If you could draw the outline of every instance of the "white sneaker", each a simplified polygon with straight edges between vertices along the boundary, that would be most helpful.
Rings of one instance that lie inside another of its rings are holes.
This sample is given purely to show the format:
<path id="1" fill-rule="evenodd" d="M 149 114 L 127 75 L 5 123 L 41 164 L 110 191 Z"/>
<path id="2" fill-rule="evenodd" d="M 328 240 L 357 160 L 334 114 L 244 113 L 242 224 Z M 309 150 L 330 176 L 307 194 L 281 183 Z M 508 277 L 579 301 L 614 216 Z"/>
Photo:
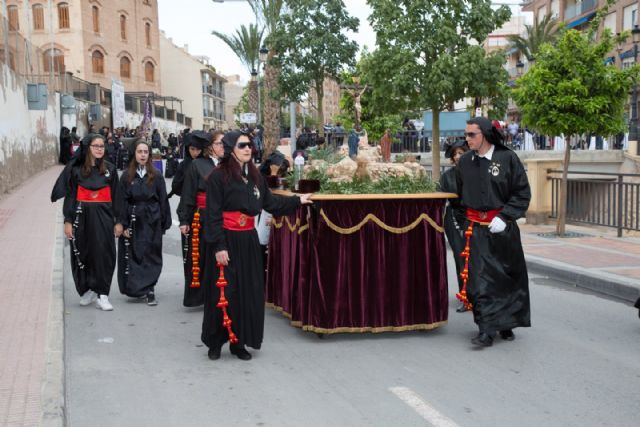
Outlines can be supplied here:
<path id="1" fill-rule="evenodd" d="M 96 301 L 98 296 L 97 295 L 94 291 L 90 290 L 88 290 L 81 296 L 80 301 L 80 305 L 83 306 L 87 306 Z"/>
<path id="2" fill-rule="evenodd" d="M 112 311 L 113 307 L 109 301 L 107 295 L 100 295 L 97 300 L 96 304 L 96 308 L 100 309 L 104 311 Z"/>

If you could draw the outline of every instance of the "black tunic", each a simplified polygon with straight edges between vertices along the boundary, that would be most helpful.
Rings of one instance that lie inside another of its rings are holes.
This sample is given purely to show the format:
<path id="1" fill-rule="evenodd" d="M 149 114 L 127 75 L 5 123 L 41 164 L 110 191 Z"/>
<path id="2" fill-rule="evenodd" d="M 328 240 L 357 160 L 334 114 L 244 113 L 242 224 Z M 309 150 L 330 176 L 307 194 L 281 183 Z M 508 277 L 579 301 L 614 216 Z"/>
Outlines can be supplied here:
<path id="1" fill-rule="evenodd" d="M 110 202 L 77 202 L 77 195 L 78 185 L 93 191 L 107 187 L 111 188 L 112 201 L 117 197 L 118 178 L 116 168 L 106 161 L 107 173 L 100 175 L 98 168 L 93 166 L 91 173 L 88 177 L 82 176 L 81 166 L 74 166 L 70 172 L 69 189 L 64 201 L 63 211 L 65 222 L 73 223 L 74 237 L 70 246 L 72 272 L 77 291 L 82 296 L 87 290 L 92 290 L 100 295 L 108 295 L 115 266 L 116 256 L 114 229 L 116 213 L 114 204 Z"/>
<path id="2" fill-rule="evenodd" d="M 215 259 L 215 253 L 227 249 L 229 256 L 229 265 L 225 267 L 224 272 L 228 284 L 224 293 L 229 303 L 228 312 L 232 322 L 232 329 L 237 336 L 239 345 L 246 345 L 256 349 L 261 348 L 264 326 L 264 272 L 261 248 L 255 228 L 247 231 L 234 231 L 223 229 L 223 211 L 239 211 L 249 216 L 257 216 L 263 209 L 275 215 L 286 215 L 294 211 L 300 204 L 300 198 L 272 195 L 263 178 L 257 185 L 249 178 L 247 182 L 234 180 L 226 183 L 223 172 L 218 168 L 210 176 L 207 182 L 207 216 L 204 226 L 204 239 L 211 244 L 206 246 L 211 253 L 205 253 L 208 259 Z M 209 347 L 222 345 L 228 338 L 227 331 L 222 324 L 222 310 L 216 307 L 220 293 L 216 285 L 219 274 L 219 270 L 215 262 L 210 262 L 205 265 L 203 282 L 205 297 L 204 313 L 201 340 Z"/>
<path id="3" fill-rule="evenodd" d="M 449 199 L 445 208 L 444 225 L 445 234 L 452 250 L 456 268 L 459 291 L 463 286 L 463 282 L 459 275 L 464 267 L 464 260 L 460 254 L 463 250 L 465 245 L 464 230 L 463 226 L 465 222 L 465 209 L 461 206 L 461 201 L 458 197 L 457 199 Z M 439 191 L 457 194 L 457 190 L 455 172 L 455 166 L 445 171 L 441 176 L 439 186 Z"/>
<path id="4" fill-rule="evenodd" d="M 131 237 L 127 239 L 123 234 L 119 239 L 118 252 L 118 281 L 120 292 L 125 295 L 132 297 L 141 297 L 153 290 L 161 272 L 163 263 L 162 258 L 162 235 L 171 225 L 171 214 L 167 198 L 165 182 L 159 172 L 150 186 L 148 174 L 141 179 L 137 174 L 131 183 L 126 170 L 121 177 L 117 200 L 118 222 L 123 225 L 124 229 L 129 229 Z"/>
<path id="5" fill-rule="evenodd" d="M 474 319 L 483 333 L 509 329 L 520 326 L 530 326 L 530 309 L 527 270 L 518 227 L 516 220 L 524 216 L 529 204 L 531 193 L 526 173 L 522 164 L 514 152 L 496 144 L 491 160 L 479 156 L 473 151 L 467 152 L 462 156 L 456 169 L 457 192 L 465 206 L 480 211 L 502 209 L 499 215 L 507 224 L 506 229 L 499 233 L 490 233 L 488 226 L 474 224 L 470 247 L 469 274 L 467 289 L 469 300 L 473 305 Z"/>
<path id="6" fill-rule="evenodd" d="M 181 190 L 181 197 L 177 212 L 180 223 L 180 225 L 188 225 L 191 227 L 195 212 L 200 211 L 200 222 L 202 226 L 205 221 L 204 209 L 198 209 L 196 202 L 196 197 L 198 192 L 204 192 L 206 189 L 206 178 L 212 172 L 215 167 L 214 161 L 210 158 L 205 158 L 201 157 L 196 159 L 191 162 L 184 176 L 184 183 Z M 185 283 L 185 288 L 183 301 L 183 305 L 187 307 L 195 307 L 203 304 L 204 300 L 203 293 L 202 278 L 200 277 L 201 287 L 191 287 L 192 277 L 192 253 L 191 234 L 186 236 L 182 235 L 182 242 Z M 201 232 L 199 249 L 200 257 L 199 264 L 201 275 L 204 270 L 205 250 L 205 243 Z"/>

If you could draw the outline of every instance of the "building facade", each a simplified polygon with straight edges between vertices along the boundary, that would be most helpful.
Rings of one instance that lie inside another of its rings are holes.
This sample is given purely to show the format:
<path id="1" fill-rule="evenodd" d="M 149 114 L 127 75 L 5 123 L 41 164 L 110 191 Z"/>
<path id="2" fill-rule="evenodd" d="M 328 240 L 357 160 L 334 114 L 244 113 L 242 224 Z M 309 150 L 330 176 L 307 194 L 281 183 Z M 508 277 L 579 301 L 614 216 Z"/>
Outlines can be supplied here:
<path id="1" fill-rule="evenodd" d="M 336 118 L 340 112 L 340 106 L 341 90 L 340 85 L 336 79 L 325 77 L 323 84 L 323 89 L 324 93 L 323 98 L 323 110 L 325 123 L 334 123 Z M 314 118 L 319 119 L 318 108 L 318 98 L 315 91 L 312 87 L 309 91 L 308 102 L 310 108 L 309 111 Z"/>
<path id="2" fill-rule="evenodd" d="M 234 129 L 238 127 L 236 121 L 240 119 L 235 116 L 234 110 L 236 109 L 244 92 L 245 88 L 241 81 L 240 77 L 238 74 L 234 75 L 225 76 L 227 83 L 225 87 L 226 103 L 225 112 L 227 128 Z"/>
<path id="3" fill-rule="evenodd" d="M 595 15 L 598 8 L 604 4 L 604 0 L 523 0 L 523 11 L 533 12 L 535 20 L 540 21 L 546 14 L 550 14 L 566 24 L 566 28 L 584 29 Z M 600 29 L 609 28 L 613 34 L 632 30 L 638 23 L 638 0 L 618 0 L 610 9 Z M 626 43 L 618 48 L 615 52 L 611 52 L 608 61 L 622 67 L 628 66 L 634 63 L 633 52 L 633 44 L 630 37 Z"/>
<path id="4" fill-rule="evenodd" d="M 218 129 L 226 128 L 225 99 L 225 93 L 226 79 L 215 72 L 215 68 L 209 64 L 208 58 L 202 56 L 196 57 L 190 54 L 186 45 L 182 47 L 176 45 L 162 33 L 160 39 L 160 49 L 162 60 L 161 78 L 163 83 L 162 92 L 163 96 L 176 97 L 182 100 L 182 111 L 184 115 L 192 118 L 192 129 L 199 129 L 208 130 L 213 128 Z"/>
<path id="5" fill-rule="evenodd" d="M 161 92 L 158 11 L 158 0 L 6 0 L 10 31 L 19 31 L 40 50 L 39 58 L 31 58 L 33 74 L 42 74 L 71 72 L 75 77 L 110 88 L 112 78 L 122 80 L 126 92 Z"/>

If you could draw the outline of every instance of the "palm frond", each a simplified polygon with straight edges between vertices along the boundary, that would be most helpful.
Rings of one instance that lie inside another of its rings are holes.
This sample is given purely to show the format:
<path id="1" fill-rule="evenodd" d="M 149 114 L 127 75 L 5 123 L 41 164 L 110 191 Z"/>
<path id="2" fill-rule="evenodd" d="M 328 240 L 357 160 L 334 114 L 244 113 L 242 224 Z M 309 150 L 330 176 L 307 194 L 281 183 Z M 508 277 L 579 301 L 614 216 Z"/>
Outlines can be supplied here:
<path id="1" fill-rule="evenodd" d="M 262 44 L 263 30 L 259 30 L 255 23 L 248 26 L 243 25 L 232 35 L 221 33 L 217 31 L 212 31 L 212 35 L 217 37 L 230 47 L 249 71 L 250 72 L 257 69 L 259 57 L 259 50 Z"/>

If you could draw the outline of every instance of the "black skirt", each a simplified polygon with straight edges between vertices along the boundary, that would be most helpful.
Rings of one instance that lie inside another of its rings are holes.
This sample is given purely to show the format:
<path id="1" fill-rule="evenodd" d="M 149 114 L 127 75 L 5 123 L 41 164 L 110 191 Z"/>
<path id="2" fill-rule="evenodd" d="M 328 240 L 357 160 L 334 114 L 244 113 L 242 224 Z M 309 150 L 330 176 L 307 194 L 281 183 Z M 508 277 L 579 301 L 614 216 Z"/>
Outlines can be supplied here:
<path id="1" fill-rule="evenodd" d="M 263 256 L 256 231 L 252 229 L 248 231 L 233 231 L 225 230 L 225 235 L 228 246 L 229 260 L 229 265 L 224 268 L 224 275 L 228 283 L 225 289 L 225 296 L 229 303 L 227 310 L 232 322 L 231 328 L 238 338 L 238 344 L 260 349 L 263 340 L 264 324 L 264 305 L 265 307 Z M 219 269 L 213 261 L 205 265 L 203 284 L 205 303 L 201 338 L 203 343 L 209 347 L 223 345 L 228 339 L 227 329 L 222 325 L 223 315 L 222 310 L 216 306 L 219 300 L 220 292 L 216 285 L 219 274 Z M 206 246 L 206 259 L 215 259 L 215 254 L 211 245 Z"/>
<path id="2" fill-rule="evenodd" d="M 480 331 L 490 332 L 530 326 L 530 307 L 527 269 L 521 242 L 519 229 L 516 222 L 509 221 L 505 230 L 500 233 L 491 233 L 487 226 L 474 224 L 470 247 L 469 274 L 467 290 L 469 300 L 473 305 L 474 322 L 478 324 Z"/>
<path id="3" fill-rule="evenodd" d="M 90 202 L 92 203 L 79 202 L 75 212 L 74 227 L 74 238 L 71 242 L 70 248 L 71 256 L 70 255 L 72 273 L 77 291 L 81 296 L 90 289 L 101 295 L 108 295 L 116 263 L 116 253 L 114 233 L 114 223 L 111 202 Z"/>

